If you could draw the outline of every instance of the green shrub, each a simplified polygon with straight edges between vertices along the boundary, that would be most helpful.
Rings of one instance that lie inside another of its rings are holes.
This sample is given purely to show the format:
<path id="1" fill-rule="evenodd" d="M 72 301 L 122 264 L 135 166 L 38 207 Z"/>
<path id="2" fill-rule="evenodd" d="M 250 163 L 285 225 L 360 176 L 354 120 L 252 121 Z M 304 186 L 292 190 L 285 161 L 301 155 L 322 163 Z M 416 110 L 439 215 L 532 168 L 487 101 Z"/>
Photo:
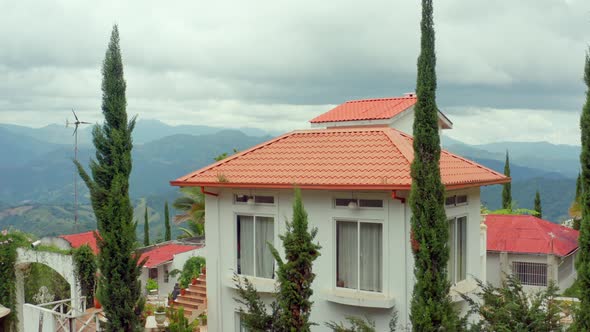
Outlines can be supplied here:
<path id="1" fill-rule="evenodd" d="M 192 278 L 196 278 L 200 275 L 202 267 L 206 265 L 205 257 L 197 256 L 196 257 L 192 257 L 187 260 L 183 266 L 182 272 L 177 269 L 170 272 L 170 275 L 174 277 L 180 272 L 179 283 L 181 288 L 187 288 Z"/>
<path id="2" fill-rule="evenodd" d="M 146 288 L 148 292 L 152 290 L 157 290 L 158 288 L 158 284 L 156 280 L 149 278 L 146 283 Z"/>

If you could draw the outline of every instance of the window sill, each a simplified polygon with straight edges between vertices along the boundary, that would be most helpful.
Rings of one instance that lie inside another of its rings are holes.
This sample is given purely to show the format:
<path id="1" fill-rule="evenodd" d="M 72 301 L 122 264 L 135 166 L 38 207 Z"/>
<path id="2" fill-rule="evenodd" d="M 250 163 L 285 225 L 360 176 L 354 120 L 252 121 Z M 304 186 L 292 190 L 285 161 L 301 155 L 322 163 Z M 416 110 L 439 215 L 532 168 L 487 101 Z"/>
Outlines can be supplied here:
<path id="1" fill-rule="evenodd" d="M 464 300 L 459 294 L 466 294 L 474 292 L 478 287 L 477 282 L 471 278 L 461 281 L 456 284 L 451 286 L 450 291 L 451 298 L 452 302 L 459 302 Z"/>
<path id="2" fill-rule="evenodd" d="M 250 276 L 238 275 L 238 277 L 243 283 L 246 278 L 249 280 L 259 293 L 274 293 L 278 284 L 275 279 L 262 278 Z M 226 277 L 226 281 L 225 286 L 235 289 L 238 289 L 233 279 L 235 275 L 231 274 Z"/>
<path id="3" fill-rule="evenodd" d="M 373 308 L 392 308 L 395 304 L 394 298 L 381 293 L 374 293 L 361 291 L 338 289 L 330 289 L 320 292 L 323 298 L 328 301 L 341 304 L 353 306 Z"/>

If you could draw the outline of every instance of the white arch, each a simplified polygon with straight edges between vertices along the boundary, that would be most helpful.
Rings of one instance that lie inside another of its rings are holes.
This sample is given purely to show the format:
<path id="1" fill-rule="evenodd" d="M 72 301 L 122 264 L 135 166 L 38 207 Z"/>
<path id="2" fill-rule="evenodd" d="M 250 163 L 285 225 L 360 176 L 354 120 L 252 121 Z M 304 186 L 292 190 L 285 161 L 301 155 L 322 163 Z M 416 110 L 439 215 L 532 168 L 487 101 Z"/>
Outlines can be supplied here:
<path id="1" fill-rule="evenodd" d="M 16 273 L 16 304 L 17 316 L 19 320 L 19 331 L 24 331 L 24 324 L 23 309 L 24 299 L 24 275 L 23 271 L 30 263 L 38 263 L 43 264 L 53 269 L 65 279 L 70 285 L 71 298 L 74 314 L 80 313 L 80 309 L 81 287 L 75 272 L 75 264 L 72 256 L 53 252 L 40 251 L 24 248 L 17 248 L 17 257 L 15 265 Z"/>

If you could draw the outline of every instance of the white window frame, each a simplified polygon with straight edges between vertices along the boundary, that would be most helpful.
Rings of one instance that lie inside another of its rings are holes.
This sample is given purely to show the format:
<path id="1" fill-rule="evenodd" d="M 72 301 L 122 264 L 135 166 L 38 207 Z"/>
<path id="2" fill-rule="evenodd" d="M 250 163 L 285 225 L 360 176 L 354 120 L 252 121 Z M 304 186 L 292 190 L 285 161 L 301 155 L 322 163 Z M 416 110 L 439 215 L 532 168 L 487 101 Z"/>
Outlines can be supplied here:
<path id="1" fill-rule="evenodd" d="M 268 193 L 255 193 L 238 192 L 234 192 L 233 194 L 232 201 L 234 205 L 238 205 L 242 206 L 246 205 L 251 205 L 245 202 L 241 202 L 237 201 L 237 197 L 240 196 L 249 196 L 253 197 L 254 201 L 254 204 L 250 204 L 252 205 L 259 206 L 273 206 L 277 205 L 277 201 L 278 197 L 276 194 Z M 275 203 L 256 203 L 255 200 L 256 196 L 264 196 L 273 197 L 273 202 Z"/>
<path id="2" fill-rule="evenodd" d="M 452 207 L 464 206 L 468 205 L 469 199 L 469 195 L 465 194 L 453 194 L 455 195 L 451 195 L 445 196 L 445 207 L 451 208 Z M 457 197 L 460 196 L 465 196 L 466 200 L 465 202 L 461 203 L 457 203 Z M 449 197 L 450 198 L 453 197 L 454 201 L 454 203 L 452 204 L 447 204 L 446 201 Z"/>
<path id="3" fill-rule="evenodd" d="M 336 200 L 344 199 L 347 200 L 355 200 L 357 205 L 356 209 L 367 210 L 384 210 L 386 206 L 386 201 L 381 198 L 365 197 L 359 197 L 351 198 L 339 196 L 334 196 L 332 200 L 332 207 L 335 209 L 349 209 L 348 206 L 342 206 L 336 205 Z M 382 203 L 382 207 L 361 207 L 360 204 L 360 200 L 372 200 L 381 201 Z"/>
<path id="4" fill-rule="evenodd" d="M 236 273 L 241 276 L 249 277 L 272 280 L 276 279 L 276 270 L 277 266 L 276 262 L 273 257 L 273 278 L 260 277 L 255 275 L 249 275 L 241 273 L 238 273 L 238 230 L 237 226 L 238 222 L 238 216 L 249 216 L 253 217 L 254 227 L 254 244 L 253 248 L 254 252 L 254 274 L 256 274 L 256 261 L 257 259 L 255 242 L 256 244 L 256 217 L 267 217 L 273 218 L 273 234 L 272 245 L 276 247 L 277 229 L 277 223 L 275 215 L 273 214 L 255 213 L 257 214 L 249 213 L 235 212 L 233 220 L 234 226 L 234 237 L 233 241 L 234 245 L 234 265 Z"/>
<path id="5" fill-rule="evenodd" d="M 235 331 L 238 332 L 249 332 L 247 328 L 242 326 L 241 317 L 241 313 L 236 311 L 235 314 Z"/>
<path id="6" fill-rule="evenodd" d="M 468 259 L 468 255 L 467 253 L 469 249 L 468 246 L 469 222 L 467 214 L 463 214 L 454 216 L 450 217 L 447 217 L 451 230 L 455 230 L 454 243 L 450 243 L 451 238 L 451 234 L 449 232 L 449 246 L 454 246 L 454 252 L 457 253 L 460 242 L 457 241 L 457 229 L 456 225 L 458 220 L 465 217 L 465 240 L 463 253 L 464 257 L 465 265 L 465 275 L 458 278 L 458 267 L 456 254 L 455 257 L 451 256 L 452 252 L 451 247 L 449 247 L 449 260 L 448 267 L 449 265 L 448 276 L 450 281 L 452 285 L 455 285 L 462 281 L 466 280 L 468 275 L 468 268 L 469 264 Z M 454 263 L 454 269 L 452 272 L 450 269 L 450 264 L 451 260 L 455 260 Z M 453 226 L 450 224 L 452 223 L 456 224 Z"/>
<path id="7" fill-rule="evenodd" d="M 548 284 L 549 276 L 547 263 L 532 262 L 520 261 L 511 261 L 511 267 L 513 275 L 519 280 L 522 285 L 531 286 L 537 286 L 546 287 Z M 525 269 L 529 268 L 534 270 L 537 269 L 537 271 L 522 272 L 527 275 L 535 281 L 531 282 L 527 280 L 523 280 L 516 270 L 517 270 L 516 265 L 518 265 Z M 544 273 L 539 274 L 538 271 L 544 271 Z"/>
<path id="8" fill-rule="evenodd" d="M 360 292 L 372 294 L 387 294 L 387 278 L 386 280 L 387 265 L 386 265 L 388 253 L 387 249 L 388 247 L 386 233 L 387 235 L 386 223 L 380 219 L 372 219 L 338 218 L 333 218 L 333 241 L 334 245 L 333 264 L 333 269 L 332 282 L 335 289 L 341 290 L 347 292 Z M 381 224 L 382 238 L 382 258 L 381 262 L 382 278 L 381 291 L 369 291 L 360 289 L 360 224 L 362 223 Z M 340 287 L 337 285 L 338 277 L 338 255 L 337 226 L 338 222 L 357 222 L 357 241 L 358 245 L 357 252 L 357 288 L 350 288 Z"/>

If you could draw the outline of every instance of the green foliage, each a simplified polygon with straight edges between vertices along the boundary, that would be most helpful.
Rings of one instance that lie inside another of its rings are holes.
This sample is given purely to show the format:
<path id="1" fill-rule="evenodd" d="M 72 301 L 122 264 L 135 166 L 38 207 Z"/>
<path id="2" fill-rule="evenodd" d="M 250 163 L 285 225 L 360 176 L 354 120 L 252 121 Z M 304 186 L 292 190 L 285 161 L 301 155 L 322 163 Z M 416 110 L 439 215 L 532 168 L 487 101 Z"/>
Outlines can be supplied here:
<path id="1" fill-rule="evenodd" d="M 180 307 L 179 309 L 170 309 L 169 320 L 169 332 L 193 332 L 197 325 L 198 321 L 196 320 L 189 324 L 188 320 L 184 314 L 184 308 Z"/>
<path id="2" fill-rule="evenodd" d="M 582 177 L 581 183 L 582 193 L 581 203 L 582 207 L 582 218 L 579 229 L 580 233 L 578 242 L 579 246 L 576 263 L 577 276 L 580 292 L 580 308 L 576 314 L 576 320 L 572 330 L 577 331 L 590 331 L 590 192 L 585 189 L 590 188 L 590 49 L 586 56 L 584 79 L 587 87 L 586 98 L 580 121 L 581 135 L 581 143 L 582 147 L 580 159 L 582 171 L 581 173 Z"/>
<path id="3" fill-rule="evenodd" d="M 363 319 L 358 317 L 349 316 L 345 319 L 350 325 L 350 327 L 346 327 L 344 323 L 329 322 L 325 324 L 330 329 L 335 332 L 376 332 L 375 326 L 375 322 L 367 318 Z"/>
<path id="4" fill-rule="evenodd" d="M 54 245 L 40 245 L 34 248 L 35 251 L 39 251 L 55 253 L 64 255 L 68 255 L 71 254 L 71 250 L 67 249 L 63 249 L 58 247 Z"/>
<path id="5" fill-rule="evenodd" d="M 155 311 L 155 312 L 159 313 L 163 313 L 166 312 L 166 308 L 163 306 L 158 306 Z"/>
<path id="6" fill-rule="evenodd" d="M 518 203 L 515 201 L 511 201 L 511 204 L 509 208 L 504 208 L 496 210 L 489 210 L 484 206 L 482 210 L 482 214 L 489 214 L 512 215 L 531 215 L 539 217 L 538 216 L 538 212 L 535 210 L 528 209 L 524 208 L 520 208 L 518 207 Z"/>
<path id="7" fill-rule="evenodd" d="M 573 219 L 573 223 L 572 228 L 575 230 L 580 230 L 582 215 L 582 205 L 581 207 L 583 191 L 581 174 L 578 175 L 576 182 L 576 189 L 575 198 L 571 205 L 569 209 L 569 214 Z"/>
<path id="8" fill-rule="evenodd" d="M 72 250 L 73 259 L 75 264 L 75 272 L 81 286 L 82 295 L 87 297 L 87 306 L 92 307 L 93 298 L 95 294 L 97 265 L 96 258 L 91 248 L 86 243 L 78 248 Z"/>
<path id="9" fill-rule="evenodd" d="M 470 309 L 469 314 L 475 315 L 481 319 L 471 326 L 471 331 L 510 331 L 521 332 L 536 331 L 541 332 L 560 331 L 561 326 L 560 319 L 561 308 L 556 300 L 558 288 L 553 282 L 546 289 L 533 294 L 525 293 L 522 286 L 517 278 L 513 276 L 508 276 L 502 287 L 496 287 L 490 284 L 485 284 L 477 279 L 480 291 L 476 293 L 477 300 L 465 295 L 461 295 L 469 305 Z"/>
<path id="10" fill-rule="evenodd" d="M 183 266 L 182 271 L 176 269 L 170 272 L 170 275 L 174 277 L 180 272 L 180 276 L 178 280 L 180 288 L 187 288 L 192 278 L 197 278 L 201 274 L 201 270 L 206 264 L 205 258 L 200 256 L 195 256 L 197 257 L 192 257 L 187 260 Z"/>
<path id="11" fill-rule="evenodd" d="M 144 215 L 144 246 L 148 246 L 150 245 L 149 234 L 149 230 L 148 209 L 146 204 Z"/>
<path id="12" fill-rule="evenodd" d="M 118 29 L 115 24 L 102 67 L 102 110 L 105 120 L 103 125 L 96 125 L 93 129 L 93 142 L 96 149 L 96 160 L 90 161 L 91 178 L 79 162 L 75 161 L 80 175 L 88 187 L 93 208 L 97 221 L 98 231 L 102 236 L 96 240 L 100 249 L 98 264 L 101 274 L 98 294 L 103 306 L 103 310 L 108 321 L 107 331 L 131 331 L 140 325 L 135 311 L 141 292 L 139 277 L 141 272 L 140 255 L 131 255 L 136 246 L 136 224 L 133 220 L 133 210 L 129 196 L 129 178 L 132 168 L 131 150 L 133 145 L 131 136 L 135 125 L 135 118 L 128 121 L 126 110 L 126 83 L 124 78 Z"/>
<path id="13" fill-rule="evenodd" d="M 165 224 L 165 237 L 164 241 L 170 241 L 171 239 L 171 228 L 170 223 L 168 201 L 166 201 L 165 204 L 164 212 Z"/>
<path id="14" fill-rule="evenodd" d="M 226 152 L 214 157 L 214 159 L 217 163 L 218 162 L 222 160 L 228 158 L 226 157 L 231 156 Z M 233 150 L 233 154 L 235 154 L 239 152 L 235 147 Z"/>
<path id="15" fill-rule="evenodd" d="M 266 307 L 260 299 L 251 283 L 246 279 L 243 284 L 237 275 L 234 279 L 238 287 L 239 302 L 247 308 L 239 308 L 245 326 L 253 330 L 272 331 L 310 331 L 310 326 L 315 324 L 308 321 L 313 303 L 309 298 L 313 295 L 312 284 L 316 275 L 312 272 L 313 262 L 319 257 L 321 248 L 319 244 L 313 242 L 317 233 L 317 228 L 309 229 L 307 214 L 302 203 L 300 190 L 296 189 L 293 207 L 293 215 L 292 222 L 287 222 L 286 233 L 280 236 L 285 252 L 286 262 L 281 258 L 276 248 L 268 244 L 278 265 L 277 274 L 279 284 L 275 300 L 271 306 L 271 314 L 267 314 Z"/>
<path id="16" fill-rule="evenodd" d="M 415 265 L 414 272 L 416 280 L 412 295 L 410 317 L 414 331 L 432 331 L 442 329 L 449 331 L 456 330 L 457 315 L 451 303 L 449 295 L 450 286 L 447 274 L 447 265 L 449 258 L 448 240 L 449 236 L 449 228 L 444 208 L 445 190 L 441 180 L 439 164 L 441 150 L 438 123 L 438 108 L 436 104 L 436 71 L 435 38 L 432 0 L 422 0 L 421 41 L 421 51 L 418 59 L 417 98 L 413 128 L 414 139 L 413 143 L 414 157 L 411 168 L 412 184 L 409 201 L 412 212 L 411 225 L 413 241 L 417 244 L 413 247 Z"/>
<path id="17" fill-rule="evenodd" d="M 502 207 L 503 209 L 507 209 L 511 208 L 512 204 L 511 182 L 510 182 L 503 184 L 502 199 Z M 510 177 L 510 168 L 509 155 L 507 150 L 506 153 L 506 157 L 504 169 L 504 174 L 508 177 Z"/>
<path id="18" fill-rule="evenodd" d="M 156 280 L 151 278 L 148 278 L 146 284 L 146 289 L 148 292 L 152 290 L 157 290 L 158 288 L 158 284 Z"/>
<path id="19" fill-rule="evenodd" d="M 179 224 L 183 222 L 187 222 L 188 228 L 180 228 L 185 234 L 178 238 L 191 237 L 204 234 L 205 210 L 205 202 L 204 195 L 200 190 L 200 188 L 194 187 L 185 187 L 181 189 L 182 196 L 177 198 L 173 203 L 173 207 L 177 210 L 181 211 L 181 213 L 176 215 L 174 219 L 175 224 Z"/>
<path id="20" fill-rule="evenodd" d="M 534 209 L 537 213 L 536 216 L 541 219 L 542 219 L 542 210 L 540 194 L 538 190 L 537 189 L 535 196 L 534 205 Z"/>
<path id="21" fill-rule="evenodd" d="M 9 232 L 5 230 L 0 233 L 0 303 L 11 310 L 10 314 L 5 318 L 3 330 L 16 330 L 18 319 L 16 315 L 16 281 L 15 266 L 17 255 L 16 249 L 21 246 L 27 246 L 29 242 L 27 235 L 20 232 Z"/>
<path id="22" fill-rule="evenodd" d="M 577 280 L 577 278 L 572 285 L 563 292 L 563 296 L 568 297 L 579 298 L 580 296 L 580 286 Z"/>

